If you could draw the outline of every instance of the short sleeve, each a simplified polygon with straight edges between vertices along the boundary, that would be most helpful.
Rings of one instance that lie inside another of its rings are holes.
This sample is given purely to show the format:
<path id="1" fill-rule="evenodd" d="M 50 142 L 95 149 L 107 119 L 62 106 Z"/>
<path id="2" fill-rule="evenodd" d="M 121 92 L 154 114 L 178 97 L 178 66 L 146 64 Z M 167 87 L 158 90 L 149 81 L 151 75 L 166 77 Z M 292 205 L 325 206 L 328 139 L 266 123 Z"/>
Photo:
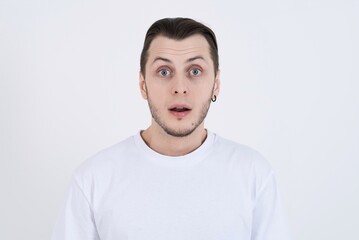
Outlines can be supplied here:
<path id="1" fill-rule="evenodd" d="M 83 191 L 77 182 L 75 177 L 70 184 L 67 194 L 56 223 L 53 231 L 52 240 L 77 240 L 81 239 L 85 240 L 100 240 L 96 229 L 96 225 L 94 220 L 93 213 L 91 206 Z"/>
<path id="2" fill-rule="evenodd" d="M 287 240 L 291 239 L 289 235 L 288 227 L 286 219 L 286 215 L 282 205 L 280 194 L 278 188 L 274 174 L 271 172 L 264 183 L 257 196 L 254 207 L 253 212 L 253 216 L 251 240 Z"/>

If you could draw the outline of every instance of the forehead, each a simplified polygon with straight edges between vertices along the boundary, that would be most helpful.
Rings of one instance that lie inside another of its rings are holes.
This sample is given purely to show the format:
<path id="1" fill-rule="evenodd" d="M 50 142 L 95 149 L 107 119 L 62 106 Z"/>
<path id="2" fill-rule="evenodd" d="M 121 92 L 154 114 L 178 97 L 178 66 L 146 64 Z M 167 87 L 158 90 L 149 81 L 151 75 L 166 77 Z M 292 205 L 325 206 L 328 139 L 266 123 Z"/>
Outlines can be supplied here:
<path id="1" fill-rule="evenodd" d="M 171 39 L 167 37 L 161 36 L 156 37 L 152 42 L 148 51 L 150 59 L 159 55 L 168 55 L 173 57 L 180 56 L 184 56 L 197 55 L 199 54 L 204 56 L 202 57 L 210 57 L 210 48 L 208 43 L 206 39 L 202 35 L 196 34 L 181 40 L 177 40 Z"/>

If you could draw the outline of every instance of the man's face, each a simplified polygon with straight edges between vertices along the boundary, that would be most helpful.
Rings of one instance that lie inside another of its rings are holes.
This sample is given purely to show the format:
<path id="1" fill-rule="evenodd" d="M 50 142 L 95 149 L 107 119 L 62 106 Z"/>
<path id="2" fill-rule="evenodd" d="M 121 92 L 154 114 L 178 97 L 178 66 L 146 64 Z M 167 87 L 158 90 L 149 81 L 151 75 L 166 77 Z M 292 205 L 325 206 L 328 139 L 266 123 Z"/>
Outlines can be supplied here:
<path id="1" fill-rule="evenodd" d="M 203 121 L 207 114 L 213 95 L 218 95 L 219 89 L 219 73 L 215 74 L 213 63 L 210 54 L 209 44 L 203 36 L 199 35 L 194 35 L 182 40 L 175 40 L 160 36 L 156 37 L 152 42 L 148 51 L 148 58 L 145 69 L 145 76 L 140 75 L 140 86 L 142 95 L 148 102 L 152 116 L 152 126 L 163 130 L 171 136 L 180 137 L 188 136 L 200 126 L 203 127 Z"/>

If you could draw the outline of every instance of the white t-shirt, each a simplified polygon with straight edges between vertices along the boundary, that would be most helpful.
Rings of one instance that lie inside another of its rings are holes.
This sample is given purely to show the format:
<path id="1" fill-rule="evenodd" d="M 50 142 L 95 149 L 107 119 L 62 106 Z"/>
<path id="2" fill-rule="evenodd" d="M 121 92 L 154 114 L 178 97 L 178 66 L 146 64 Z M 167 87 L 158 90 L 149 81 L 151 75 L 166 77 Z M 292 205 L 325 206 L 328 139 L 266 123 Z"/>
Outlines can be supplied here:
<path id="1" fill-rule="evenodd" d="M 198 149 L 184 156 L 172 157 L 159 154 L 146 145 L 139 133 L 97 154 L 88 160 L 76 170 L 68 191 L 67 196 L 54 230 L 52 240 L 200 240 L 288 240 L 287 227 L 273 170 L 267 161 L 257 152 L 247 147 L 222 138 L 209 131 L 205 141 Z"/>

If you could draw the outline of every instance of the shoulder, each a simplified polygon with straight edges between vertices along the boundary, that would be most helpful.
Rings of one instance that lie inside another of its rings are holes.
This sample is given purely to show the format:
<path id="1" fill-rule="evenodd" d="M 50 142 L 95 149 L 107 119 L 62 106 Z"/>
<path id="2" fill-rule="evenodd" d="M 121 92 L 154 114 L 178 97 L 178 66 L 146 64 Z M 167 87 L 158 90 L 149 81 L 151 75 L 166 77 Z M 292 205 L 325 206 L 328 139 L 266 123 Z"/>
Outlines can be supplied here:
<path id="1" fill-rule="evenodd" d="M 247 171 L 251 172 L 257 176 L 264 176 L 262 177 L 268 176 L 273 173 L 273 169 L 269 161 L 257 150 L 251 147 L 222 137 L 216 134 L 216 138 L 215 149 L 216 153 L 222 156 L 224 161 L 231 161 L 232 166 L 237 166 L 242 169 L 246 169 Z"/>
<path id="2" fill-rule="evenodd" d="M 121 167 L 121 165 L 125 163 L 136 150 L 134 142 L 134 135 L 125 139 L 120 142 L 108 147 L 101 150 L 86 160 L 77 167 L 74 172 L 74 177 L 78 179 L 84 178 L 87 179 L 95 177 L 100 177 L 108 175 L 116 168 Z"/>
<path id="3" fill-rule="evenodd" d="M 256 163 L 270 166 L 268 162 L 265 158 L 259 151 L 247 145 L 239 143 L 235 141 L 224 138 L 216 134 L 216 138 L 215 145 L 216 149 L 222 153 L 231 155 L 235 155 L 240 158 L 243 159 L 248 159 L 249 161 L 258 162 Z"/>
<path id="4" fill-rule="evenodd" d="M 235 141 L 226 139 L 216 135 L 216 142 L 215 146 L 216 150 L 216 154 L 221 157 L 221 162 L 225 162 L 227 166 L 230 166 L 230 172 L 239 179 L 244 180 L 249 184 L 252 194 L 254 198 L 267 186 L 270 181 L 275 179 L 275 172 L 270 163 L 260 152 L 253 148 L 246 145 L 235 142 Z"/>

